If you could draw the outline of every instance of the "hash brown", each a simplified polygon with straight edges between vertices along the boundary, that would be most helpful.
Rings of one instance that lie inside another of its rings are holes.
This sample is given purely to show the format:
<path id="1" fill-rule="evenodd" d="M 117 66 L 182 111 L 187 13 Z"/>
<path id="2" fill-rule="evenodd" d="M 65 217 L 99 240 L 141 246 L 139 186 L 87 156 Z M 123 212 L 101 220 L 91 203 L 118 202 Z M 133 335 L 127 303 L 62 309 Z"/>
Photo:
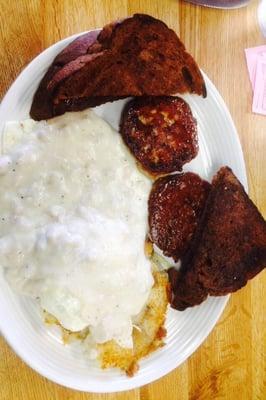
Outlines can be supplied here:
<path id="1" fill-rule="evenodd" d="M 99 353 L 99 360 L 102 368 L 118 367 L 126 372 L 128 376 L 132 376 L 138 369 L 138 361 L 163 345 L 163 340 L 166 335 L 166 331 L 164 327 L 165 320 L 168 303 L 170 299 L 170 289 L 167 274 L 165 273 L 153 270 L 154 284 L 151 290 L 148 300 L 144 309 L 134 322 L 135 326 L 133 329 L 133 350 L 123 348 L 113 341 L 113 340 L 97 346 Z"/>
<path id="2" fill-rule="evenodd" d="M 101 344 L 97 344 L 98 356 L 99 365 L 104 369 L 114 367 L 124 370 L 128 376 L 132 376 L 138 371 L 138 361 L 142 358 L 146 356 L 164 345 L 163 341 L 166 334 L 164 326 L 167 308 L 170 301 L 170 286 L 166 272 L 158 271 L 157 266 L 153 265 L 153 272 L 154 284 L 150 292 L 149 297 L 145 306 L 141 313 L 134 319 L 134 326 L 132 334 L 133 340 L 133 348 L 131 349 L 121 347 L 113 340 Z M 78 340 L 85 341 L 89 338 L 89 329 L 87 328 L 79 332 L 72 332 L 62 327 L 56 318 L 47 312 L 44 312 L 45 322 L 49 325 L 55 324 L 59 326 L 62 332 L 62 337 L 65 344 Z"/>

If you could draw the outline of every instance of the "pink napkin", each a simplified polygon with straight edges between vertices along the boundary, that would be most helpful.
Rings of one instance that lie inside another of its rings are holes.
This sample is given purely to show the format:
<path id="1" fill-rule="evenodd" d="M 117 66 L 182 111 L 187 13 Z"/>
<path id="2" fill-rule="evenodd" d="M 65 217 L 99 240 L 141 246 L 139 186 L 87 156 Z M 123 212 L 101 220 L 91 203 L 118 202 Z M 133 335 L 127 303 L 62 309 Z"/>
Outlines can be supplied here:
<path id="1" fill-rule="evenodd" d="M 252 112 L 266 115 L 266 45 L 260 46 L 246 49 L 245 51 L 248 69 L 250 79 L 253 91 L 253 97 Z"/>

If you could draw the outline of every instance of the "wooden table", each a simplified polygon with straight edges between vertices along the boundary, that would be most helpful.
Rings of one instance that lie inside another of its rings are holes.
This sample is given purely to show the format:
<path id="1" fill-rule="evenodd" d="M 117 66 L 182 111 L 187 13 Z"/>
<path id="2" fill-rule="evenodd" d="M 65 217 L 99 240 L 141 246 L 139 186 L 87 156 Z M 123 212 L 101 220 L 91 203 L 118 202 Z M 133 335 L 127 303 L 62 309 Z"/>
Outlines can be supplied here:
<path id="1" fill-rule="evenodd" d="M 74 33 L 101 26 L 110 21 L 137 12 L 148 13 L 163 20 L 178 33 L 199 64 L 212 80 L 226 101 L 238 129 L 245 157 L 251 197 L 266 218 L 266 117 L 250 113 L 252 95 L 244 55 L 244 48 L 255 46 L 266 43 L 259 31 L 256 17 L 257 1 L 252 2 L 249 7 L 237 10 L 225 11 L 203 8 L 174 0 L 79 0 L 26 0 L 10 1 L 0 0 L 0 14 L 2 18 L 0 29 L 0 43 L 1 75 L 0 90 L 3 95 L 22 68 L 43 50 L 55 42 Z M 218 399 L 261 400 L 266 399 L 266 376 L 265 361 L 266 339 L 265 298 L 266 272 L 257 277 L 243 289 L 232 296 L 229 303 L 218 324 L 198 351 L 194 354 L 181 366 L 165 377 L 154 383 L 130 392 L 108 395 L 97 395 L 76 392 L 59 386 L 42 377 L 32 370 L 19 359 L 2 339 L 0 339 L 0 399 L 7 400 L 81 399 L 174 400 L 210 400 Z"/>

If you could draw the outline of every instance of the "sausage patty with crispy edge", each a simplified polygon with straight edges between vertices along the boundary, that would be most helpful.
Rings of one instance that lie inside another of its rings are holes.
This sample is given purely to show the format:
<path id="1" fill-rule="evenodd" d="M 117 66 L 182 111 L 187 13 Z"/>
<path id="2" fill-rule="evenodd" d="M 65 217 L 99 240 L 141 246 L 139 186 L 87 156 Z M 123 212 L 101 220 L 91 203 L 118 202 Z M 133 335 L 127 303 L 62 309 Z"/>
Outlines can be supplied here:
<path id="1" fill-rule="evenodd" d="M 172 257 L 176 261 L 184 255 L 188 248 L 191 240 L 198 224 L 210 189 L 210 185 L 207 181 L 203 180 L 197 175 L 193 173 L 188 172 L 181 174 L 169 175 L 159 179 L 154 182 L 150 195 L 148 204 L 149 214 L 149 225 L 151 241 L 159 247 L 166 256 Z"/>
<path id="2" fill-rule="evenodd" d="M 122 114 L 120 126 L 120 131 L 125 142 L 142 167 L 152 175 L 161 175 L 176 171 L 182 170 L 184 164 L 192 160 L 198 152 L 197 125 L 189 106 L 184 100 L 178 97 L 168 96 L 161 96 L 159 97 L 146 97 L 136 98 L 127 103 Z"/>

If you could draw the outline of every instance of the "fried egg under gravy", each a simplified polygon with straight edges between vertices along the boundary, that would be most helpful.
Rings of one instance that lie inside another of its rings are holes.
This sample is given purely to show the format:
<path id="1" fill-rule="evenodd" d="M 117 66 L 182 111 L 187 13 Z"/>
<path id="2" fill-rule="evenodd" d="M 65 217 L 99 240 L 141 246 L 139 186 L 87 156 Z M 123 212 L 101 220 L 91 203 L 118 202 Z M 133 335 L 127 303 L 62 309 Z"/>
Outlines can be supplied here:
<path id="1" fill-rule="evenodd" d="M 9 123 L 3 135 L 0 163 L 1 211 L 0 220 L 0 262 L 9 283 L 16 290 L 39 301 L 42 308 L 55 317 L 63 327 L 71 331 L 79 331 L 88 327 L 93 341 L 100 344 L 114 339 L 121 347 L 132 348 L 133 319 L 140 313 L 148 299 L 153 283 L 150 261 L 144 255 L 144 244 L 147 227 L 147 201 L 151 187 L 151 181 L 137 169 L 133 158 L 129 153 L 119 134 L 89 109 L 82 112 L 66 114 L 49 121 L 35 122 L 31 120 L 20 123 Z"/>

